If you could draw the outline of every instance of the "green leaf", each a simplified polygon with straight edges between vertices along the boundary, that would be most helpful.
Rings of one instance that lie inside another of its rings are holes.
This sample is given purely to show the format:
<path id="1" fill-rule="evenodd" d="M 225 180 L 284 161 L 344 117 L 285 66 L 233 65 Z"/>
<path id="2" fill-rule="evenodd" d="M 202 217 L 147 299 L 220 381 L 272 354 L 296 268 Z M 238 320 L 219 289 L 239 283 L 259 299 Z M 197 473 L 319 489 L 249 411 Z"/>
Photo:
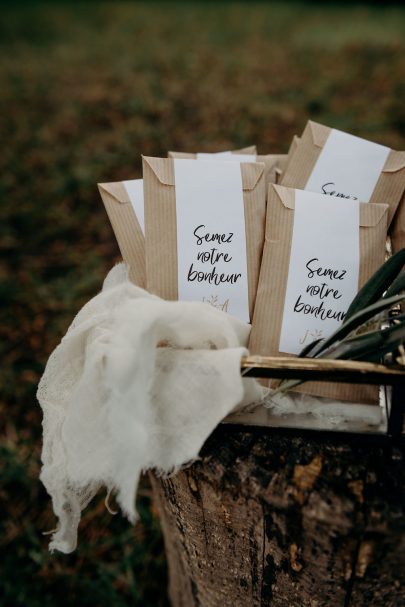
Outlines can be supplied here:
<path id="1" fill-rule="evenodd" d="M 384 349 L 384 353 L 388 351 L 396 349 L 405 339 L 405 322 L 402 322 L 386 328 L 368 332 L 352 338 L 344 340 L 335 347 L 323 353 L 322 358 L 334 359 L 367 360 L 367 354 L 373 354 Z"/>
<path id="2" fill-rule="evenodd" d="M 318 356 L 321 353 L 334 343 L 343 339 L 350 333 L 369 320 L 386 309 L 404 300 L 405 300 L 405 294 L 401 294 L 385 299 L 383 299 L 363 309 L 352 316 L 349 320 L 338 327 L 338 328 L 331 336 L 320 343 L 311 350 L 312 357 Z"/>
<path id="3" fill-rule="evenodd" d="M 364 285 L 353 300 L 345 316 L 345 323 L 355 314 L 360 310 L 368 306 L 378 300 L 389 287 L 392 282 L 402 269 L 405 263 L 405 247 L 389 258 L 373 275 Z"/>
<path id="4" fill-rule="evenodd" d="M 385 299 L 405 291 L 405 272 L 403 272 L 396 278 L 383 296 L 384 300 Z"/>
<path id="5" fill-rule="evenodd" d="M 311 351 L 319 344 L 323 341 L 322 338 L 313 341 L 309 344 L 307 344 L 299 354 L 298 357 L 306 357 L 310 356 Z"/>

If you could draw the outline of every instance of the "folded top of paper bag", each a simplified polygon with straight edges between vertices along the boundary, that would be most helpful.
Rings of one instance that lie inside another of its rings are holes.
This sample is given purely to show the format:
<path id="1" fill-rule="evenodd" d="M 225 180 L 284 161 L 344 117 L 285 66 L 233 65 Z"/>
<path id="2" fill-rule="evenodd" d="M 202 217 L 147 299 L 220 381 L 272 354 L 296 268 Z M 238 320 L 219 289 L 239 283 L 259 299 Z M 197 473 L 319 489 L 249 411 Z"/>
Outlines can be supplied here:
<path id="1" fill-rule="evenodd" d="M 389 205 L 388 224 L 390 224 L 403 194 L 405 187 L 405 152 L 394 151 L 387 147 L 314 122 L 309 121 L 289 160 L 288 165 L 281 179 L 281 185 L 325 194 L 343 199 L 385 204 Z"/>
<path id="2" fill-rule="evenodd" d="M 117 240 L 123 260 L 130 266 L 130 280 L 140 287 L 146 287 L 145 249 L 143 183 L 142 179 L 126 180 L 128 181 L 103 183 L 98 184 L 99 191 Z"/>
<path id="3" fill-rule="evenodd" d="M 250 156 L 254 162 L 254 160 L 257 153 L 257 149 L 255 145 L 254 145 L 230 151 L 214 152 L 209 153 L 205 152 L 201 153 L 191 153 L 172 151 L 168 151 L 168 157 L 176 158 L 193 159 L 206 159 L 210 158 L 215 159 L 219 159 L 240 160 L 239 156 L 248 156 L 247 161 L 251 161 L 249 159 Z"/>
<path id="4" fill-rule="evenodd" d="M 241 162 L 259 162 L 265 164 L 265 181 L 267 186 L 270 183 L 277 183 L 286 166 L 287 158 L 287 154 L 278 154 L 256 155 L 256 147 L 251 145 L 251 148 L 245 148 L 242 150 L 236 150 L 231 152 L 209 153 L 189 153 L 169 151 L 168 155 L 170 158 L 203 160 L 208 161 L 216 161 L 229 160 Z"/>

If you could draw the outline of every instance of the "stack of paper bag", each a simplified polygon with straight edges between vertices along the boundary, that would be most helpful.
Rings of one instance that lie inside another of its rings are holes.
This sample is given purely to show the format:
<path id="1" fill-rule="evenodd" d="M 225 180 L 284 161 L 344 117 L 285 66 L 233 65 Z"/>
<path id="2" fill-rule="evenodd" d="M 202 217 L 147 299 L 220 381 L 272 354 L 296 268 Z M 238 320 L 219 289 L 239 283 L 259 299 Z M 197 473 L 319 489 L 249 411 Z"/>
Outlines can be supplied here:
<path id="1" fill-rule="evenodd" d="M 129 264 L 131 279 L 137 284 L 166 299 L 202 300 L 252 323 L 250 354 L 281 355 L 299 354 L 299 346 L 317 337 L 326 338 L 342 321 L 350 299 L 384 260 L 387 232 L 391 237 L 394 252 L 405 246 L 405 154 L 313 122 L 309 120 L 301 136 L 294 136 L 287 154 L 257 155 L 256 146 L 220 153 L 200 153 L 168 152 L 168 158 L 143 158 L 143 180 L 99 184 L 99 189 L 124 259 Z M 353 402 L 377 403 L 378 388 L 309 382 L 301 389 L 305 392 Z M 339 266 L 339 259 L 346 259 L 345 276 L 338 285 L 332 267 Z M 348 229 L 335 229 L 330 217 L 336 217 L 337 226 L 344 216 Z M 304 290 L 295 298 L 293 286 L 299 282 Z M 306 255 L 318 260 L 319 268 L 311 274 L 314 263 Z"/>

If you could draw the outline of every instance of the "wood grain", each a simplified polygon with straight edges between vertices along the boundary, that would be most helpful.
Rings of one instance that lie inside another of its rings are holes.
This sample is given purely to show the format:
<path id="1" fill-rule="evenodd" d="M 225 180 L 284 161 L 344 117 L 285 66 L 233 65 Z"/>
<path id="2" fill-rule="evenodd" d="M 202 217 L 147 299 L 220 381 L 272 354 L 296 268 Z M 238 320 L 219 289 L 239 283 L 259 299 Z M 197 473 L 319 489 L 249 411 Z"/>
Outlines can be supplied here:
<path id="1" fill-rule="evenodd" d="M 168 479 L 151 478 L 161 517 L 169 565 L 169 592 L 173 607 L 240 607 L 259 606 L 288 607 L 399 607 L 405 604 L 405 483 L 404 446 L 391 449 L 358 439 L 351 442 L 284 435 L 278 431 L 242 431 L 220 426 L 208 440 L 201 453 L 201 460 Z"/>
<path id="2" fill-rule="evenodd" d="M 405 385 L 405 369 L 366 362 L 339 360 L 289 357 L 281 357 L 249 356 L 243 358 L 241 362 L 241 371 L 244 376 L 278 379 L 296 379 L 324 381 L 348 382 L 381 385 Z"/>

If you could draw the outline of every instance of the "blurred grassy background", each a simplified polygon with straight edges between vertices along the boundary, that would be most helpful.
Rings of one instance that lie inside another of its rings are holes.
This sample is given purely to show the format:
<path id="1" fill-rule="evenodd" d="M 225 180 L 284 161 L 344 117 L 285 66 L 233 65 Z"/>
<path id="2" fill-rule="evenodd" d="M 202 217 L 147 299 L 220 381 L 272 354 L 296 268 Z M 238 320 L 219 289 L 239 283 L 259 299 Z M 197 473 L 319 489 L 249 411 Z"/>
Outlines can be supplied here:
<path id="1" fill-rule="evenodd" d="M 286 3 L 92 3 L 2 4 L 0 83 L 0 191 L 2 196 L 0 227 L 1 375 L 0 596 L 0 606 L 109 605 L 166 605 L 166 572 L 158 521 L 145 481 L 139 503 L 143 521 L 133 529 L 121 516 L 112 517 L 104 510 L 103 495 L 86 512 L 80 528 L 79 549 L 73 556 L 49 555 L 43 531 L 55 525 L 49 500 L 38 479 L 40 465 L 41 413 L 35 401 L 36 386 L 46 361 L 80 306 L 100 289 L 103 276 L 120 256 L 96 188 L 96 183 L 140 176 L 140 154 L 165 155 L 168 149 L 191 151 L 214 151 L 257 143 L 260 153 L 286 152 L 293 134 L 301 132 L 308 117 L 399 149 L 404 148 L 405 120 L 404 12 L 400 7 L 332 6 Z"/>

